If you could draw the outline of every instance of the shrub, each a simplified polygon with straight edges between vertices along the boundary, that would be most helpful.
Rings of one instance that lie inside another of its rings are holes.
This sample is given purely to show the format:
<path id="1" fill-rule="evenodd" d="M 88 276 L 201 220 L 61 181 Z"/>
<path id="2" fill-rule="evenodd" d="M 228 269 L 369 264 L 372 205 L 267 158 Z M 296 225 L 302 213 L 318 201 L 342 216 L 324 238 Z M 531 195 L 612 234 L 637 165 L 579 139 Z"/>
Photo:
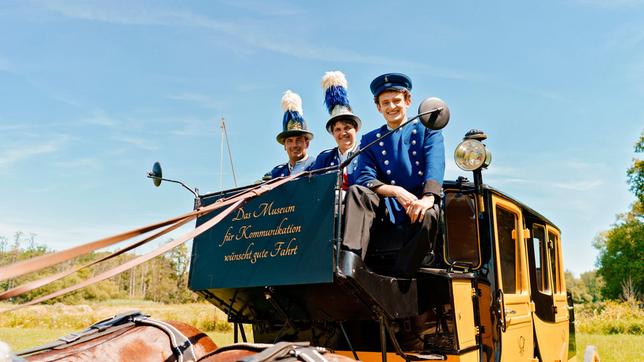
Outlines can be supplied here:
<path id="1" fill-rule="evenodd" d="M 576 330 L 581 333 L 594 334 L 623 334 L 640 335 L 644 334 L 644 310 L 636 303 L 609 301 L 577 305 L 575 308 L 576 324 Z"/>

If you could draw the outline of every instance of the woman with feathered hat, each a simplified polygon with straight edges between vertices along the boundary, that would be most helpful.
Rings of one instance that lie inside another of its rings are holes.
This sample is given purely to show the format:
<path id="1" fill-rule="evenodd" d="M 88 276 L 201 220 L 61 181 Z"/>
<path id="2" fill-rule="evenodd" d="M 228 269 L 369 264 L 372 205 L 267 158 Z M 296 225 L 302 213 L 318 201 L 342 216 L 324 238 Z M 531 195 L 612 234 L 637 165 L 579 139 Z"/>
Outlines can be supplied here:
<path id="1" fill-rule="evenodd" d="M 344 74 L 339 71 L 326 72 L 321 81 L 325 96 L 324 102 L 331 117 L 326 124 L 326 129 L 335 139 L 337 147 L 323 151 L 316 158 L 316 160 L 311 169 L 319 169 L 329 167 L 338 166 L 354 153 L 358 150 L 357 133 L 361 126 L 361 122 L 360 118 L 353 114 L 347 95 L 348 83 Z M 357 165 L 357 159 L 354 159 L 350 165 L 344 169 L 345 178 L 344 189 L 354 182 L 353 171 Z"/>

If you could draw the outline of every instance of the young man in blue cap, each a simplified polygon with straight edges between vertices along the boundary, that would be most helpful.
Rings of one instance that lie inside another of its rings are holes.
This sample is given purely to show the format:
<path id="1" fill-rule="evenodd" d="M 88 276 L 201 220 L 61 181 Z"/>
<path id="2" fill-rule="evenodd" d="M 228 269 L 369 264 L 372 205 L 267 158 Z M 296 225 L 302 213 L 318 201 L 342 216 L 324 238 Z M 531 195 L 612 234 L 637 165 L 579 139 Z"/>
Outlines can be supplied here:
<path id="1" fill-rule="evenodd" d="M 440 131 L 428 130 L 417 120 L 378 142 L 360 155 L 357 170 L 356 185 L 350 188 L 347 198 L 344 245 L 365 257 L 368 248 L 371 228 L 376 218 L 404 227 L 408 238 L 398 253 L 396 262 L 391 268 L 391 274 L 398 276 L 409 277 L 413 275 L 426 255 L 437 233 L 438 207 L 443 182 L 445 163 L 443 138 Z M 407 75 L 396 73 L 388 73 L 375 78 L 370 86 L 378 110 L 386 121 L 385 125 L 364 135 L 360 145 L 361 149 L 387 132 L 407 122 L 407 111 L 411 103 L 411 80 Z"/>
<path id="2" fill-rule="evenodd" d="M 269 173 L 264 176 L 264 179 L 268 179 L 285 176 L 305 171 L 312 165 L 315 159 L 307 154 L 308 147 L 310 142 L 313 138 L 313 133 L 308 130 L 306 123 L 303 118 L 302 101 L 299 95 L 287 89 L 282 98 L 282 107 L 284 111 L 283 122 L 283 131 L 278 134 L 276 138 L 278 143 L 282 144 L 289 158 L 288 162 L 276 166 Z"/>

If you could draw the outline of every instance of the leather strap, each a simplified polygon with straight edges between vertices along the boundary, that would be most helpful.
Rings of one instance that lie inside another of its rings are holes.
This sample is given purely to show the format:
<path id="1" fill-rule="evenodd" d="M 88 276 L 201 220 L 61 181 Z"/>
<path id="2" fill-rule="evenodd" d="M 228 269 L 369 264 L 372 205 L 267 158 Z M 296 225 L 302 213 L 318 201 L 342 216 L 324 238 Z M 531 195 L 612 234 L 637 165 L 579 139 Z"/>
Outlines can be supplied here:
<path id="1" fill-rule="evenodd" d="M 238 208 L 243 202 L 250 198 L 260 195 L 293 179 L 300 175 L 292 175 L 287 177 L 278 179 L 269 187 L 266 183 L 257 188 L 243 192 L 223 201 L 218 201 L 208 206 L 182 216 L 186 218 L 193 216 L 206 214 L 218 208 L 229 205 L 229 207 L 214 217 L 193 230 L 170 242 L 146 254 L 142 255 L 112 269 L 106 271 L 100 274 L 76 284 L 30 301 L 1 311 L 6 312 L 13 311 L 51 299 L 68 293 L 112 277 L 169 251 L 185 242 L 194 238 L 209 229 L 223 219 L 234 210 Z M 26 269 L 30 269 L 39 270 L 24 262 L 11 265 L 6 268 L 0 269 L 0 273 L 3 273 L 5 269 L 15 270 L 11 268 L 19 264 L 26 265 Z M 37 259 L 38 265 L 51 262 L 39 257 L 25 261 L 28 262 Z M 181 218 L 172 218 L 173 222 L 181 221 Z M 168 225 L 168 221 L 153 225 Z M 67 251 L 79 249 L 79 247 L 67 249 Z M 103 239 L 101 240 L 109 240 L 120 236 Z M 59 253 L 55 253 L 44 256 L 52 256 Z M 85 244 L 85 246 L 96 243 Z M 19 269 L 16 271 L 20 272 L 23 270 Z M 28 272 L 24 272 L 19 276 Z M 46 266 L 55 264 L 53 263 Z"/>
<path id="2" fill-rule="evenodd" d="M 205 207 L 200 208 L 194 211 L 160 222 L 102 239 L 64 250 L 40 256 L 13 264 L 0 268 L 0 282 L 48 267 L 91 252 L 146 233 L 161 227 L 167 226 L 184 219 L 188 217 L 195 217 L 206 214 L 214 210 L 231 204 L 250 195 L 258 195 L 291 180 L 298 175 L 293 175 L 285 178 L 278 178 L 257 186 L 250 190 L 243 191 L 225 200 L 221 200 Z"/>
<path id="3" fill-rule="evenodd" d="M 178 362 L 192 362 L 197 361 L 197 358 L 193 343 L 182 333 L 178 329 L 171 325 L 162 321 L 155 320 L 143 315 L 144 316 L 135 317 L 134 322 L 138 325 L 146 325 L 153 326 L 163 331 L 169 337 L 172 350 Z"/>
<path id="4" fill-rule="evenodd" d="M 329 362 L 320 354 L 326 352 L 326 349 L 317 347 L 311 347 L 308 342 L 279 342 L 266 348 L 261 352 L 241 359 L 240 362 L 261 362 L 282 361 L 286 362 L 289 361 L 320 362 Z"/>
<path id="5" fill-rule="evenodd" d="M 170 324 L 160 321 L 152 319 L 138 311 L 131 311 L 116 315 L 112 317 L 96 323 L 83 331 L 72 333 L 64 336 L 53 342 L 40 346 L 19 352 L 17 356 L 25 357 L 43 351 L 65 349 L 77 344 L 93 340 L 107 334 L 111 334 L 126 328 L 131 328 L 137 326 L 151 326 L 161 330 L 168 336 L 173 354 L 179 362 L 197 361 L 197 358 L 193 343 L 182 333 L 176 328 Z"/>
<path id="6" fill-rule="evenodd" d="M 122 254 L 133 249 L 182 226 L 196 217 L 187 217 L 145 239 L 136 242 L 124 248 L 118 250 L 104 257 L 86 264 L 72 268 L 59 273 L 55 274 L 36 280 L 20 285 L 6 291 L 0 293 L 0 300 L 5 300 L 28 292 L 63 278 L 78 271 L 107 260 Z"/>
<path id="7" fill-rule="evenodd" d="M 56 349 L 68 348 L 70 346 L 90 340 L 95 339 L 103 335 L 113 333 L 122 329 L 134 326 L 133 318 L 139 316 L 146 316 L 138 311 L 131 311 L 116 315 L 112 317 L 96 323 L 84 330 L 79 332 L 74 332 L 59 338 L 55 341 L 50 343 L 25 350 L 20 351 L 15 355 L 23 357 L 39 352 Z"/>
<path id="8" fill-rule="evenodd" d="M 2 311 L 4 312 L 14 311 L 24 307 L 40 303 L 45 301 L 74 291 L 110 278 L 169 251 L 175 247 L 199 235 L 220 221 L 242 204 L 244 200 L 240 199 L 222 212 L 195 229 L 168 243 L 146 254 L 142 255 L 116 267 L 93 277 L 71 286 L 32 300 L 27 302 Z"/>

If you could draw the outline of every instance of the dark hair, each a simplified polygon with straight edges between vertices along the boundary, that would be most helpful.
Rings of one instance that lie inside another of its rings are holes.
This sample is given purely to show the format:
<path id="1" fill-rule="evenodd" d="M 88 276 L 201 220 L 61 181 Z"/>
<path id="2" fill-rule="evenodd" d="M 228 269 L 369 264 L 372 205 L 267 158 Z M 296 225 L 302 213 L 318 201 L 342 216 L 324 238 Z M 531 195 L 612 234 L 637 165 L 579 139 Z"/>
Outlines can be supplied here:
<path id="1" fill-rule="evenodd" d="M 411 97 L 411 92 L 407 89 L 399 89 L 401 90 L 395 89 L 387 89 L 375 96 L 374 97 L 374 103 L 377 105 L 379 105 L 379 96 L 383 93 L 391 91 L 391 92 L 395 92 L 404 93 L 405 100 L 409 100 Z"/>

